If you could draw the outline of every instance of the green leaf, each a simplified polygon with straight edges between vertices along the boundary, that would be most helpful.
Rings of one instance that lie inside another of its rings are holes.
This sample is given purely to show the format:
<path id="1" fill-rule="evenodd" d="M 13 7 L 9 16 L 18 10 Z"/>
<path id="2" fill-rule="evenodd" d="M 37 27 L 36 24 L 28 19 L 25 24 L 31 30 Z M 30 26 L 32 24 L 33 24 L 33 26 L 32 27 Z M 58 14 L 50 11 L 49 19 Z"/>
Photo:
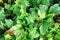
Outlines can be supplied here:
<path id="1" fill-rule="evenodd" d="M 49 13 L 60 14 L 60 8 L 59 4 L 54 4 L 54 5 L 50 7 L 49 12 Z"/>
<path id="2" fill-rule="evenodd" d="M 30 28 L 29 33 L 29 35 L 33 38 L 38 38 L 39 37 L 39 33 L 37 32 L 37 28 L 35 27 L 34 29 L 32 26 L 28 26 L 30 27 L 29 30 Z"/>
<path id="3" fill-rule="evenodd" d="M 4 8 L 0 7 L 0 20 L 4 20 L 5 18 L 5 13 L 4 15 L 5 11 L 4 13 Z"/>
<path id="4" fill-rule="evenodd" d="M 0 40 L 5 40 L 4 37 L 1 37 Z"/>
<path id="5" fill-rule="evenodd" d="M 4 24 L 1 20 L 0 22 L 0 28 L 4 30 L 5 29 Z"/>
<path id="6" fill-rule="evenodd" d="M 3 2 L 3 0 L 0 0 L 0 2 Z"/>
<path id="7" fill-rule="evenodd" d="M 11 5 L 7 4 L 5 4 L 5 9 L 10 10 Z"/>
<path id="8" fill-rule="evenodd" d="M 6 26 L 9 28 L 13 26 L 13 21 L 10 19 L 6 19 L 5 22 Z"/>
<path id="9" fill-rule="evenodd" d="M 47 33 L 48 29 L 49 25 L 48 27 L 48 22 L 45 21 L 45 22 L 40 23 L 40 29 L 39 27 L 40 33 L 40 35 L 43 36 Z"/>
<path id="10" fill-rule="evenodd" d="M 42 12 L 46 12 L 48 10 L 48 6 L 40 4 L 39 7 Z"/>
<path id="11" fill-rule="evenodd" d="M 11 35 L 7 34 L 4 35 L 5 40 L 11 40 L 12 39 Z"/>
<path id="12" fill-rule="evenodd" d="M 59 36 L 60 38 L 60 32 L 59 30 L 55 36 L 55 40 L 60 40 Z"/>
<path id="13" fill-rule="evenodd" d="M 49 0 L 42 0 L 41 3 L 42 4 L 49 6 L 50 5 Z"/>
<path id="14" fill-rule="evenodd" d="M 40 20 L 42 20 L 46 17 L 46 13 L 45 12 L 41 12 L 41 10 L 38 10 L 38 14 L 40 18 Z"/>
<path id="15" fill-rule="evenodd" d="M 47 13 L 46 12 L 48 8 L 48 6 L 44 5 L 40 5 L 39 8 L 41 9 L 38 9 L 38 15 L 40 16 L 40 20 L 43 20 L 46 16 Z"/>
<path id="16" fill-rule="evenodd" d="M 41 0 L 28 0 L 30 3 L 30 5 L 38 6 L 40 4 Z"/>

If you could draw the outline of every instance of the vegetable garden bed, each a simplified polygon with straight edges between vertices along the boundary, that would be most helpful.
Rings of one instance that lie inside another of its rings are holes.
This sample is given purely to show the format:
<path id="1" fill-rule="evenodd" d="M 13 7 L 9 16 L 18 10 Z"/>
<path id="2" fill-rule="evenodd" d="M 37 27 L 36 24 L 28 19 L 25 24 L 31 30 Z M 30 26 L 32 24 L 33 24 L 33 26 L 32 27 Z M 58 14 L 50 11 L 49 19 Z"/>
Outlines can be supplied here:
<path id="1" fill-rule="evenodd" d="M 0 0 L 0 40 L 60 40 L 60 0 Z"/>

